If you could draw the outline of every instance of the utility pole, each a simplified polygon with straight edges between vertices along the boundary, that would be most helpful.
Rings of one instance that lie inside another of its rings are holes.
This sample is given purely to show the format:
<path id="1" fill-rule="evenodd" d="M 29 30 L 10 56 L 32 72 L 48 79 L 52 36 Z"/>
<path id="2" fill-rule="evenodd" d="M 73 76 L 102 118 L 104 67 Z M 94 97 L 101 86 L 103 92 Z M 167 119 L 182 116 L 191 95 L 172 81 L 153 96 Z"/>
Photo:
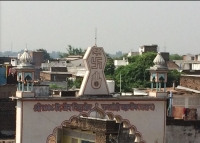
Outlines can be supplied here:
<path id="1" fill-rule="evenodd" d="M 120 95 L 121 93 L 121 72 L 120 74 Z"/>

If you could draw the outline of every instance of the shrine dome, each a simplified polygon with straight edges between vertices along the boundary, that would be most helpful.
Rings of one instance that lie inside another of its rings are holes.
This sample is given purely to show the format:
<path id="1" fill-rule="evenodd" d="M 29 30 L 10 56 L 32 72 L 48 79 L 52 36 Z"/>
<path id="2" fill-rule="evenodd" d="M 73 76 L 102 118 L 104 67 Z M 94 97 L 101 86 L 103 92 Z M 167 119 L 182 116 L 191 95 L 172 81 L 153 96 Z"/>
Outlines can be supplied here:
<path id="1" fill-rule="evenodd" d="M 157 55 L 153 61 L 154 64 L 157 65 L 164 65 L 165 63 L 165 61 L 161 55 L 160 51 L 159 53 L 158 51 Z"/>
<path id="2" fill-rule="evenodd" d="M 25 49 L 24 52 L 19 59 L 20 61 L 20 63 L 29 64 L 30 64 L 30 63 L 32 60 L 31 56 L 29 54 L 27 49 Z"/>

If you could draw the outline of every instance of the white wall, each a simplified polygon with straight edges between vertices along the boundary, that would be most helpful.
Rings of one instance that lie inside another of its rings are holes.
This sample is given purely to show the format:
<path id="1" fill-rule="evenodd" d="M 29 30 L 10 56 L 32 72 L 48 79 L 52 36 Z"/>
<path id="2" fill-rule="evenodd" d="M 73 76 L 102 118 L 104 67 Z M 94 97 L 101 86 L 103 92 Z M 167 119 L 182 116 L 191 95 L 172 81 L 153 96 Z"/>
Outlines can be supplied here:
<path id="1" fill-rule="evenodd" d="M 121 100 L 116 101 L 107 99 L 101 100 L 97 99 L 96 101 L 89 101 L 84 100 L 84 101 L 77 100 L 69 101 L 69 99 L 64 101 L 56 100 L 55 101 L 51 100 L 43 100 L 35 99 L 31 101 L 23 101 L 23 121 L 22 130 L 23 128 L 22 135 L 22 143 L 45 143 L 48 137 L 53 131 L 56 127 L 60 126 L 63 121 L 68 120 L 75 115 L 77 116 L 81 113 L 77 111 L 48 111 L 34 112 L 33 107 L 38 103 L 45 104 L 49 104 L 51 105 L 57 103 L 62 104 L 66 102 L 68 104 L 72 104 L 74 101 L 78 104 L 83 104 L 85 101 L 88 104 L 92 104 L 92 108 L 94 108 L 96 103 L 98 103 L 98 108 L 102 108 L 101 104 L 114 104 L 112 103 L 129 104 L 130 106 L 130 102 L 134 102 L 134 105 L 141 104 L 155 104 L 155 110 L 144 111 L 140 110 L 132 110 L 122 111 L 124 110 L 116 111 L 104 111 L 105 113 L 112 112 L 114 116 L 120 115 L 124 120 L 129 120 L 130 124 L 135 126 L 138 132 L 142 133 L 142 138 L 148 143 L 154 143 L 156 140 L 159 143 L 164 143 L 165 127 L 165 123 L 166 119 L 165 114 L 165 101 L 135 101 L 130 99 L 126 101 L 125 100 Z M 16 134 L 17 138 L 19 139 L 20 134 Z M 83 111 L 87 113 L 90 111 Z"/>

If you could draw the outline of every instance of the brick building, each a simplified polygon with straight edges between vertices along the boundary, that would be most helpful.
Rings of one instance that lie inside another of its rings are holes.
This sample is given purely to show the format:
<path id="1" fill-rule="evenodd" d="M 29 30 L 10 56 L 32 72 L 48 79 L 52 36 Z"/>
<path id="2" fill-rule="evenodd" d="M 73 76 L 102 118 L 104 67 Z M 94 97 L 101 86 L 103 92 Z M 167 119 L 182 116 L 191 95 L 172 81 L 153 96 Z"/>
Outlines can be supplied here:
<path id="1" fill-rule="evenodd" d="M 44 53 L 41 51 L 31 51 L 30 54 L 31 58 L 32 56 L 33 64 L 36 66 L 34 67 L 40 68 L 42 63 L 44 62 Z"/>
<path id="2" fill-rule="evenodd" d="M 190 88 L 196 90 L 200 90 L 200 76 L 198 75 L 181 75 L 180 80 L 180 85 L 184 87 Z"/>

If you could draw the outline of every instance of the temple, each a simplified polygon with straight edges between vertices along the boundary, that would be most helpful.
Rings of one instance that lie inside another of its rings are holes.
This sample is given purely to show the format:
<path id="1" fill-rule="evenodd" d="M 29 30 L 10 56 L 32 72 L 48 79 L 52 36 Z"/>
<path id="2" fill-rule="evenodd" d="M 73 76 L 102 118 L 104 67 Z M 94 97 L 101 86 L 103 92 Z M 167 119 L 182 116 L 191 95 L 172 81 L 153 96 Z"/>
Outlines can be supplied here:
<path id="1" fill-rule="evenodd" d="M 47 96 L 36 96 L 36 92 L 34 89 L 34 69 L 31 63 L 31 58 L 26 48 L 20 59 L 20 63 L 16 68 L 17 72 L 18 86 L 15 99 L 17 100 L 16 111 L 16 143 L 26 143 L 30 142 L 39 143 L 164 143 L 165 139 L 166 115 L 166 97 L 162 96 L 121 96 L 113 97 L 109 92 L 105 78 L 104 71 L 106 61 L 106 57 L 102 47 L 93 46 L 88 48 L 84 56 L 84 60 L 87 71 L 84 77 L 78 96 L 73 96 L 69 95 L 64 97 L 51 95 Z M 155 65 L 154 67 L 150 69 L 152 80 L 152 93 L 155 82 L 156 84 L 156 92 L 161 92 L 161 84 L 166 82 L 166 78 L 167 69 L 162 67 L 164 62 L 158 53 L 158 55 L 154 61 Z M 165 92 L 165 83 L 163 92 Z"/>

